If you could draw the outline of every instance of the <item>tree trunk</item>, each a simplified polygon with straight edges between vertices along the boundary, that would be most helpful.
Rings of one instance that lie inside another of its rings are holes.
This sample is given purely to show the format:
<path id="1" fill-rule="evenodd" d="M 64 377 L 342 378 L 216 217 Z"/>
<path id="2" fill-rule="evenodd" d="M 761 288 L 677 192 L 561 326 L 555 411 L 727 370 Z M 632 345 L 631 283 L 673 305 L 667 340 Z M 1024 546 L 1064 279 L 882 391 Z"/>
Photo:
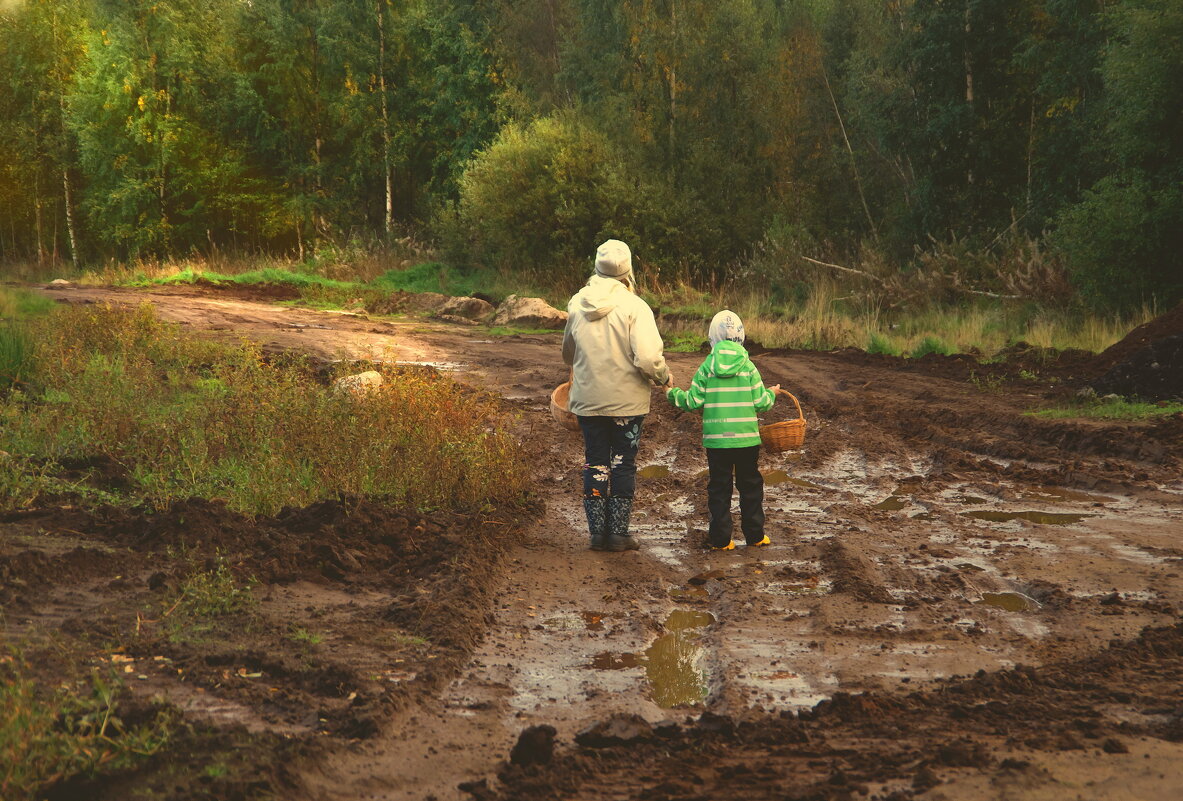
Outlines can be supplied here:
<path id="1" fill-rule="evenodd" d="M 34 206 L 35 222 L 36 244 L 36 256 L 38 264 L 43 264 L 45 252 L 43 242 L 42 203 L 40 189 L 40 176 L 38 175 L 34 183 Z"/>
<path id="2" fill-rule="evenodd" d="M 823 62 L 821 68 L 823 79 L 835 113 L 845 145 L 849 155 L 859 197 L 874 238 L 878 245 L 879 237 L 876 224 L 869 210 L 855 156 L 837 104 L 828 79 L 828 73 Z"/>
<path id="3" fill-rule="evenodd" d="M 376 4 L 379 53 L 378 73 L 381 109 L 385 195 L 385 205 L 383 229 L 388 239 L 392 231 L 393 219 L 393 178 L 391 169 L 391 139 L 389 123 L 388 103 L 385 78 L 385 59 L 386 47 L 384 19 L 385 15 L 384 6 L 386 0 L 378 0 Z"/>
<path id="4" fill-rule="evenodd" d="M 963 52 L 965 75 L 965 100 L 971 111 L 971 119 L 974 103 L 974 79 L 971 58 L 970 45 L 972 38 L 970 15 L 970 8 L 967 2 L 965 13 L 965 29 L 966 37 Z M 972 186 L 975 181 L 975 177 L 971 166 L 967 170 L 967 182 Z M 971 131 L 971 151 L 973 144 Z"/>

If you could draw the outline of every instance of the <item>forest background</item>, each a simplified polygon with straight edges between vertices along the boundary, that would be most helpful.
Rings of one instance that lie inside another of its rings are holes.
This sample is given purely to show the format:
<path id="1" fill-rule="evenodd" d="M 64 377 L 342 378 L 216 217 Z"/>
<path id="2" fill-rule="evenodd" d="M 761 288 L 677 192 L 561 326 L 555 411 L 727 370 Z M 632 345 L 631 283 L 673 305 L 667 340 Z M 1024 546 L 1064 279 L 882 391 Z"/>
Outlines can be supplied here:
<path id="1" fill-rule="evenodd" d="M 906 307 L 1020 307 L 1025 326 L 1038 314 L 1141 315 L 1183 299 L 1183 4 L 1176 0 L 42 0 L 0 0 L 0 263 L 111 270 L 111 265 L 266 263 L 331 278 L 366 280 L 407 265 L 408 243 L 426 243 L 437 274 L 484 276 L 471 286 L 531 286 L 558 298 L 585 281 L 595 244 L 610 236 L 632 243 L 646 288 L 704 312 L 726 290 L 757 298 L 743 309 L 787 318 L 816 306 L 883 317 Z"/>

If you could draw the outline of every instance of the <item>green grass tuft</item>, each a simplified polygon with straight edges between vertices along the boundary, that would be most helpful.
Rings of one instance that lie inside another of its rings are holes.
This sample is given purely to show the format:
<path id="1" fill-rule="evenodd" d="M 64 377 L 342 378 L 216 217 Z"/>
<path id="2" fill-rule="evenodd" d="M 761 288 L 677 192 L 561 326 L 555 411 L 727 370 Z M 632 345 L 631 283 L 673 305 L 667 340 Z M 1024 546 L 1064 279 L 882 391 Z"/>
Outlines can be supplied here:
<path id="1" fill-rule="evenodd" d="M 1154 403 L 1117 399 L 1097 400 L 1083 405 L 1051 408 L 1028 412 L 1033 416 L 1050 419 L 1084 418 L 1118 420 L 1140 420 L 1169 415 L 1183 413 L 1183 403 L 1175 402 Z"/>
<path id="2" fill-rule="evenodd" d="M 911 358 L 920 358 L 931 353 L 936 353 L 942 355 L 948 355 L 953 352 L 953 349 L 938 337 L 930 335 L 925 337 L 909 354 Z"/>
<path id="3" fill-rule="evenodd" d="M 878 333 L 871 333 L 866 348 L 866 353 L 873 354 L 895 356 L 901 355 L 901 349 L 898 345 L 894 344 L 888 336 Z"/>

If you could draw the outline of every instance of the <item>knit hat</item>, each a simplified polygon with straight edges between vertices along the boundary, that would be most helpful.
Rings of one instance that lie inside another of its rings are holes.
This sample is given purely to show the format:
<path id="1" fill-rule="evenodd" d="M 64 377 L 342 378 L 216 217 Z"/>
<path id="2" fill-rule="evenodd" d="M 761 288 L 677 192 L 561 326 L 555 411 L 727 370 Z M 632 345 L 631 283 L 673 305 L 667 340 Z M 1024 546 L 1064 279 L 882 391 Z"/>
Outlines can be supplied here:
<path id="1" fill-rule="evenodd" d="M 599 246 L 596 253 L 595 268 L 596 273 L 601 276 L 634 283 L 631 253 L 629 248 L 624 242 L 613 239 L 609 239 Z"/>
<path id="2" fill-rule="evenodd" d="M 738 315 L 728 309 L 719 312 L 713 317 L 709 327 L 709 340 L 712 347 L 722 341 L 730 341 L 742 344 L 746 338 L 743 324 Z"/>

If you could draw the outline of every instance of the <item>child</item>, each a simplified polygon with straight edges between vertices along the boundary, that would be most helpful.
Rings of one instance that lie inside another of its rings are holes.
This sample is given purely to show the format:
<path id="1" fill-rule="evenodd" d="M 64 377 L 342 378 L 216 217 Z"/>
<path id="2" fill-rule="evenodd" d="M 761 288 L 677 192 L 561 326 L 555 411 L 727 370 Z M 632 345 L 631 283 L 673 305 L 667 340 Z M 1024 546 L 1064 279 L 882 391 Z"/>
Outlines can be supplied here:
<path id="1" fill-rule="evenodd" d="M 733 550 L 731 508 L 733 479 L 740 496 L 741 526 L 747 546 L 767 546 L 771 539 L 764 533 L 763 480 L 757 465 L 760 443 L 757 413 L 773 406 L 778 385 L 765 389 L 759 373 L 742 346 L 745 338 L 742 322 L 734 312 L 725 309 L 714 316 L 708 329 L 712 351 L 697 371 L 688 390 L 672 388 L 667 391 L 667 399 L 681 410 L 703 410 L 703 444 L 708 457 L 709 477 L 707 490 L 710 515 L 709 545 L 716 550 Z"/>

